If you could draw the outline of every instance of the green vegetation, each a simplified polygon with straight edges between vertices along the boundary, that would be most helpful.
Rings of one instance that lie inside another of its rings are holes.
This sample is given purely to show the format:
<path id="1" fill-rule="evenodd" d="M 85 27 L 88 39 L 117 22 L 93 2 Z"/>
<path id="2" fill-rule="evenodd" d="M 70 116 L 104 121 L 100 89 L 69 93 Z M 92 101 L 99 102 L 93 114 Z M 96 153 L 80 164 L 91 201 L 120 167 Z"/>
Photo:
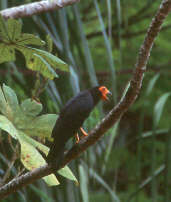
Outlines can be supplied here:
<path id="1" fill-rule="evenodd" d="M 4 184 L 27 169 L 40 166 L 45 163 L 40 151 L 47 155 L 51 132 L 60 109 L 68 99 L 82 90 L 100 83 L 106 85 L 113 93 L 111 100 L 103 105 L 99 104 L 86 121 L 84 127 L 87 131 L 91 130 L 117 102 L 128 83 L 134 68 L 139 48 L 142 43 L 148 27 L 161 1 L 144 1 L 140 2 L 131 0 L 111 1 L 91 0 L 93 1 L 82 1 L 78 4 L 56 11 L 18 20 L 11 19 L 5 22 L 1 16 L 0 21 L 0 80 L 1 84 L 0 93 L 0 168 L 1 184 Z M 141 93 L 135 103 L 116 125 L 108 131 L 98 143 L 89 149 L 79 158 L 71 162 L 68 167 L 59 170 L 58 183 L 53 175 L 45 180 L 49 185 L 61 184 L 55 187 L 49 187 L 42 179 L 28 186 L 16 193 L 11 195 L 2 201 L 46 201 L 50 202 L 54 201 L 71 202 L 81 201 L 86 202 L 122 201 L 139 202 L 167 202 L 171 201 L 171 152 L 170 117 L 171 91 L 170 78 L 171 74 L 170 67 L 170 45 L 171 37 L 170 24 L 171 16 L 168 16 L 159 35 L 156 40 L 151 54 L 144 80 Z M 0 3 L 0 8 L 12 7 L 21 4 L 20 0 L 15 0 L 10 3 L 5 0 Z M 70 148 L 73 144 L 72 139 L 66 147 Z"/>

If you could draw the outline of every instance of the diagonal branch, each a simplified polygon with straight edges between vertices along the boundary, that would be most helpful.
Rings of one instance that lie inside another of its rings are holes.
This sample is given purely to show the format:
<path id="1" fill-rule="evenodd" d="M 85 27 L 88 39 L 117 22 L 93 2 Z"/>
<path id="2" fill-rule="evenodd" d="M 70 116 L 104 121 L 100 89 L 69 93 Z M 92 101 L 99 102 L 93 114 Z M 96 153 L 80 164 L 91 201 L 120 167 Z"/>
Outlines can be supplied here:
<path id="1" fill-rule="evenodd" d="M 171 0 L 163 0 L 156 15 L 153 20 L 148 30 L 144 41 L 140 49 L 137 61 L 135 70 L 132 78 L 130 82 L 130 86 L 126 94 L 119 102 L 95 128 L 91 131 L 89 136 L 81 140 L 79 144 L 73 146 L 73 147 L 65 156 L 61 166 L 59 164 L 58 169 L 64 166 L 71 161 L 76 158 L 84 151 L 90 146 L 96 143 L 99 138 L 110 128 L 114 125 L 135 101 L 138 95 L 142 85 L 143 75 L 146 70 L 146 65 L 148 61 L 150 54 L 151 49 L 153 45 L 155 39 L 161 28 L 161 26 L 167 16 L 171 10 Z M 36 169 L 21 176 L 13 180 L 7 184 L 0 188 L 0 198 L 2 199 L 9 195 L 9 194 L 14 192 L 42 177 L 51 173 L 52 173 L 52 169 L 49 165 L 45 165 L 40 168 Z"/>
<path id="2" fill-rule="evenodd" d="M 66 6 L 73 4 L 77 2 L 79 2 L 79 0 L 55 0 L 51 1 L 45 0 L 47 1 L 43 1 L 31 3 L 15 7 L 10 8 L 0 11 L 0 13 L 5 19 L 10 18 L 16 18 L 32 16 L 32 15 L 39 14 L 43 12 L 49 12 L 47 11 L 57 10 Z"/>

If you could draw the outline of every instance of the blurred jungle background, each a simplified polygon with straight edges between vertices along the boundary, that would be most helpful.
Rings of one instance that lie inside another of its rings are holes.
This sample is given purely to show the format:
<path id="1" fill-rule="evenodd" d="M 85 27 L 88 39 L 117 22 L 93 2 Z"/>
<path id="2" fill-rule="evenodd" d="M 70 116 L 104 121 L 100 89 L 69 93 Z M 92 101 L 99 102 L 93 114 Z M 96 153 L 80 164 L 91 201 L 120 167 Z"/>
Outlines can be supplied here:
<path id="1" fill-rule="evenodd" d="M 112 92 L 113 96 L 110 101 L 98 105 L 84 124 L 84 128 L 89 132 L 117 102 L 121 96 L 133 72 L 138 52 L 146 33 L 147 29 L 161 2 L 160 0 L 153 1 L 117 0 L 86 0 L 60 10 L 21 19 L 22 23 L 22 32 L 36 35 L 46 42 L 47 34 L 52 40 L 54 46 L 47 49 L 69 65 L 69 71 L 56 70 L 58 78 L 51 80 L 38 73 L 27 68 L 25 59 L 21 52 L 16 51 L 16 61 L 0 64 L 0 82 L 11 88 L 16 94 L 20 103 L 27 98 L 35 97 L 43 104 L 42 114 L 58 114 L 61 108 L 67 100 L 82 90 L 100 84 L 107 86 Z M 171 56 L 171 48 L 170 44 L 171 38 L 171 14 L 165 22 L 154 44 L 143 83 L 141 93 L 135 103 L 116 125 L 108 131 L 98 143 L 89 149 L 77 159 L 71 162 L 69 166 L 78 181 L 79 185 L 59 175 L 60 186 L 50 187 L 41 179 L 36 182 L 27 186 L 18 192 L 3 200 L 5 202 L 15 201 L 68 202 L 105 202 L 109 201 L 154 202 L 171 202 L 171 136 L 170 132 L 171 114 L 171 100 L 170 96 L 171 88 Z M 24 170 L 20 160 L 20 147 L 17 141 L 5 132 L 1 130 L 0 141 L 0 168 L 1 184 L 5 184 Z M 0 10 L 34 1 L 28 0 L 22 1 L 16 0 L 2 0 L 0 4 Z M 45 139 L 36 137 L 32 138 L 45 144 Z"/>

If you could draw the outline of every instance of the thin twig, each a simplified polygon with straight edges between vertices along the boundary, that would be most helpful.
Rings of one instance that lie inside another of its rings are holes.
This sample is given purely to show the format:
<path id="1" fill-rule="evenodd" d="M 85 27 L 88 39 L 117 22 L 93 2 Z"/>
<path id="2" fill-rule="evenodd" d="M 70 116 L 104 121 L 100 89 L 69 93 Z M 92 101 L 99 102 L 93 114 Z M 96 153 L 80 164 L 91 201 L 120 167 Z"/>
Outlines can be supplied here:
<path id="1" fill-rule="evenodd" d="M 6 181 L 9 176 L 10 176 L 11 170 L 16 160 L 19 156 L 19 150 L 18 152 L 19 147 L 18 143 L 14 149 L 13 146 L 12 147 L 13 151 L 13 155 L 11 160 L 8 166 L 8 169 L 6 171 L 5 175 L 4 175 L 2 180 L 2 184 L 5 184 Z M 12 143 L 10 144 L 12 145 Z"/>
<path id="2" fill-rule="evenodd" d="M 71 161 L 76 158 L 84 151 L 90 146 L 96 143 L 99 138 L 110 128 L 115 124 L 134 102 L 138 95 L 142 85 L 143 75 L 146 70 L 146 65 L 149 58 L 151 49 L 155 39 L 161 28 L 161 26 L 167 16 L 171 10 L 171 0 L 163 0 L 156 15 L 153 20 L 148 30 L 144 41 L 140 49 L 136 65 L 135 71 L 132 78 L 130 82 L 130 86 L 126 94 L 119 102 L 95 128 L 91 131 L 89 136 L 81 140 L 79 144 L 73 146 L 71 150 L 65 155 L 62 165 L 59 165 L 58 168 L 60 168 L 64 166 Z M 50 174 L 53 170 L 49 165 L 45 165 L 40 168 L 36 169 L 21 176 L 13 180 L 7 184 L 0 188 L 0 198 L 2 199 L 14 192 L 20 189 L 28 184 L 32 183 L 36 180 Z"/>

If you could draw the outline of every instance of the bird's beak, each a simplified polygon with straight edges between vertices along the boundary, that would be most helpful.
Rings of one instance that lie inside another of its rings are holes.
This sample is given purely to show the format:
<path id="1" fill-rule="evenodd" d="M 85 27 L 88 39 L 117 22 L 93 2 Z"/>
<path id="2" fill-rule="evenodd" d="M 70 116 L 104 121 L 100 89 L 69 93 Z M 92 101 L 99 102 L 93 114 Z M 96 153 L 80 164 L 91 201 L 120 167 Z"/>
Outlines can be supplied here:
<path id="1" fill-rule="evenodd" d="M 105 94 L 107 95 L 105 96 L 107 101 L 109 101 L 109 96 L 112 96 L 112 93 L 108 90 L 109 91 Z"/>
<path id="2" fill-rule="evenodd" d="M 106 96 L 108 95 L 112 95 L 112 94 L 105 86 L 101 86 L 99 89 L 99 90 L 101 93 L 102 97 L 101 98 L 105 101 L 110 99 Z"/>
<path id="3" fill-rule="evenodd" d="M 109 97 L 107 97 L 112 95 L 112 94 L 107 88 L 106 91 L 104 91 L 102 95 L 102 99 L 105 101 L 109 101 Z"/>

